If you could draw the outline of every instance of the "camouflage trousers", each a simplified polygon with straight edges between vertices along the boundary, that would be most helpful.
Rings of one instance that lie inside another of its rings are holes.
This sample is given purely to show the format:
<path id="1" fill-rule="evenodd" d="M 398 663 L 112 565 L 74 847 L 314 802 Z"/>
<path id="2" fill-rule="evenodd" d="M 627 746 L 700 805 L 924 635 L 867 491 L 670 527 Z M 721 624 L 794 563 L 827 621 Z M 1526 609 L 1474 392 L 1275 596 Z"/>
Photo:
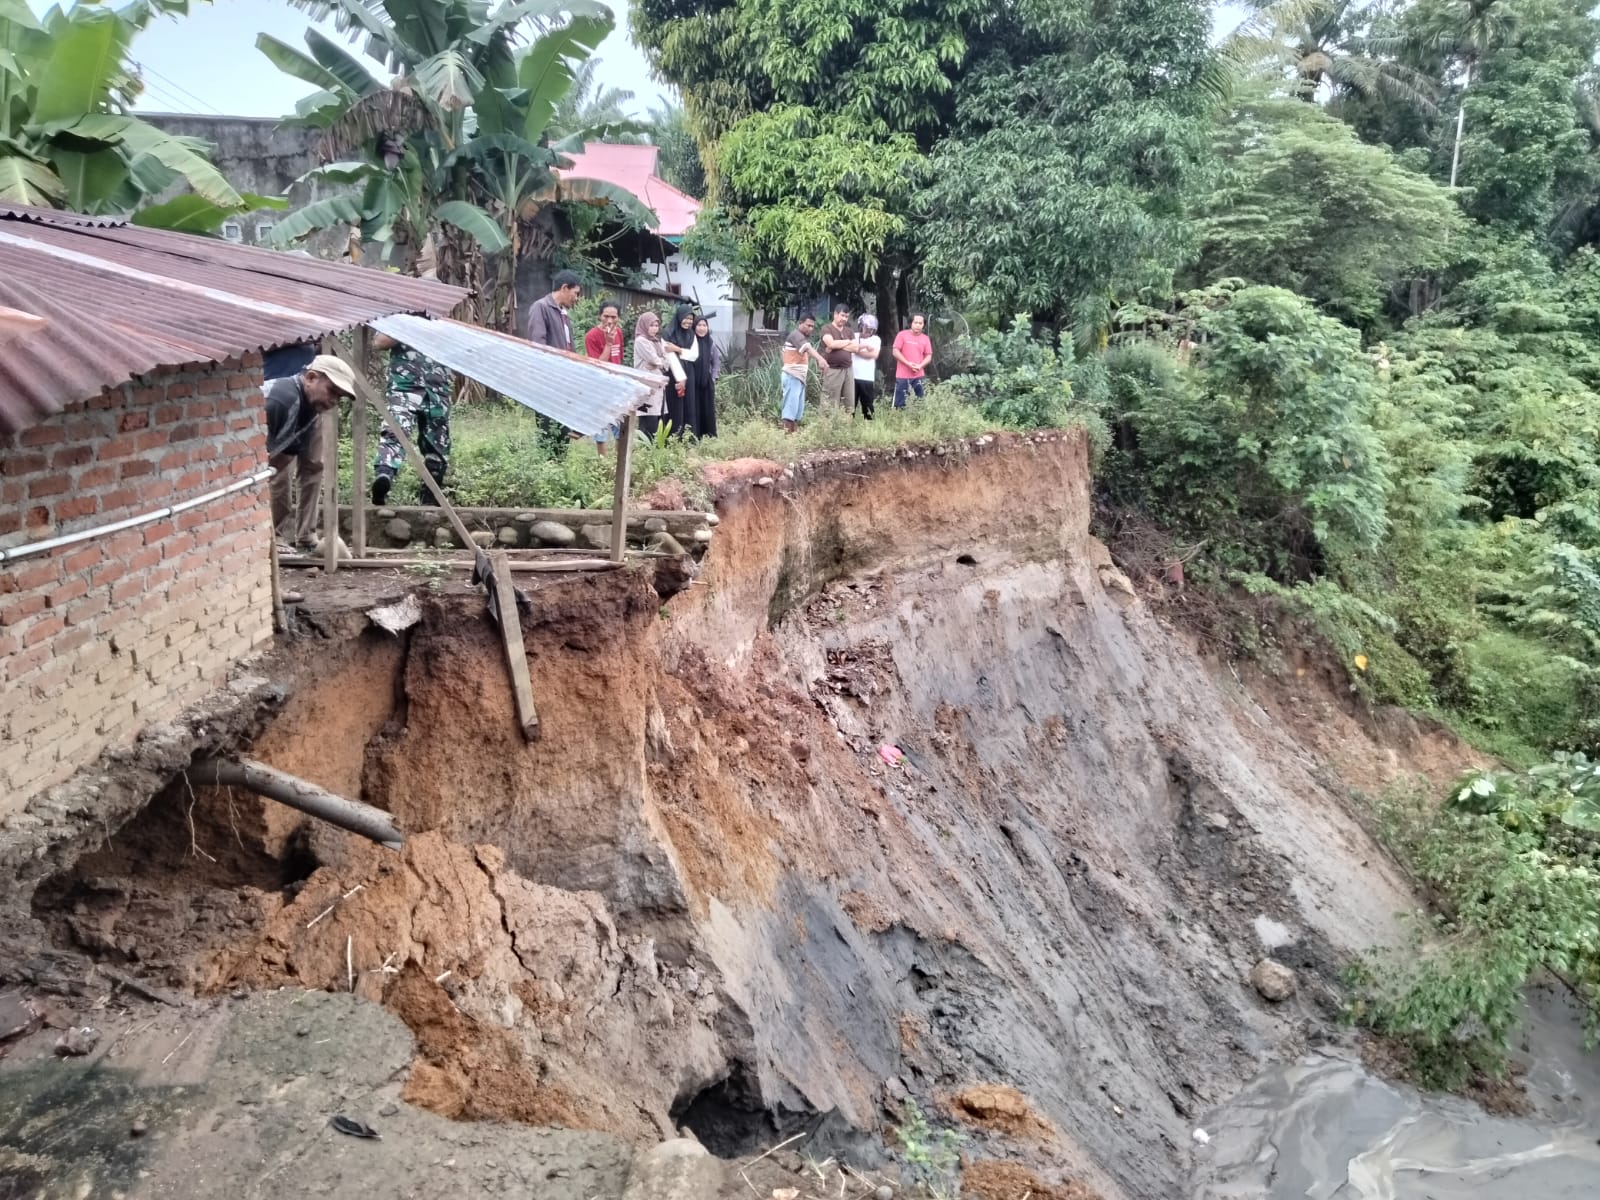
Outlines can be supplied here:
<path id="1" fill-rule="evenodd" d="M 447 468 L 450 450 L 449 414 L 451 409 L 448 400 L 431 400 L 423 393 L 390 391 L 386 396 L 386 404 L 395 421 L 415 442 L 431 474 L 441 483 Z M 397 438 L 385 427 L 380 435 L 375 467 L 378 473 L 397 477 L 406 460 L 405 451 Z"/>

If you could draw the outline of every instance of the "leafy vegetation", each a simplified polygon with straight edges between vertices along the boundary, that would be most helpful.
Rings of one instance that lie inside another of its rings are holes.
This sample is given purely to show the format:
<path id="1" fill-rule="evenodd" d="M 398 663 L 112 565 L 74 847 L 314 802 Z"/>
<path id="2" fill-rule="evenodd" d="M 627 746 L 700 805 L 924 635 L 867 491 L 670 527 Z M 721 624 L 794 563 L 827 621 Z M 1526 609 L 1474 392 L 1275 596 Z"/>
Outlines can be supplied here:
<path id="1" fill-rule="evenodd" d="M 378 243 L 387 264 L 409 273 L 426 273 L 488 293 L 478 316 L 486 324 L 507 328 L 518 310 L 515 283 L 518 257 L 553 254 L 555 210 L 564 205 L 611 205 L 625 220 L 647 224 L 651 215 L 642 200 L 605 181 L 555 176 L 586 139 L 619 132 L 615 119 L 620 97 L 587 97 L 586 63 L 614 23 L 609 9 L 595 0 L 521 0 L 492 7 L 484 0 L 387 0 L 375 5 L 356 0 L 297 0 L 297 5 L 319 20 L 331 16 L 393 80 L 385 83 L 356 56 L 313 27 L 306 31 L 304 52 L 262 33 L 256 45 L 279 69 L 320 89 L 303 99 L 289 122 L 322 130 L 324 151 L 333 160 L 307 176 L 346 189 L 306 206 L 275 226 L 274 241 L 284 246 L 320 229 L 352 228 L 363 242 Z M 586 115 L 603 124 L 581 124 Z"/>
<path id="2" fill-rule="evenodd" d="M 167 134 L 130 113 L 143 85 L 128 54 L 135 36 L 158 16 L 186 14 L 189 0 L 138 0 L 117 9 L 82 3 L 37 17 L 25 0 L 0 0 L 0 202 L 67 209 L 97 215 L 132 216 L 138 224 L 213 232 L 227 215 L 282 203 L 238 193 L 206 158 L 208 147 L 192 139 Z M 153 199 L 179 180 L 188 184 L 195 194 L 163 205 Z"/>
<path id="3" fill-rule="evenodd" d="M 1600 767 L 1581 754 L 1561 754 L 1529 770 L 1474 772 L 1455 784 L 1442 810 L 1422 795 L 1403 793 L 1389 797 L 1380 808 L 1385 835 L 1433 896 L 1439 913 L 1419 926 L 1412 953 L 1373 955 L 1353 967 L 1350 1016 L 1397 1040 L 1422 1082 L 1456 1088 L 1475 1074 L 1499 1075 L 1519 1016 L 1526 985 L 1544 971 L 1568 986 L 1587 1011 L 1592 1028 L 1600 1028 Z"/>

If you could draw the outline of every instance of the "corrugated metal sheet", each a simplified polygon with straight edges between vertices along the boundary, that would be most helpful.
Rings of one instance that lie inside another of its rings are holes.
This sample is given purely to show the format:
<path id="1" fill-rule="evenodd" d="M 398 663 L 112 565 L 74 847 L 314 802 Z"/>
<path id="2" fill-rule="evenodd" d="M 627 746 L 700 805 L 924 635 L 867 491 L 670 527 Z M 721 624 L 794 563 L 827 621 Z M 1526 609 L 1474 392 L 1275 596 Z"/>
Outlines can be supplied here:
<path id="1" fill-rule="evenodd" d="M 656 374 L 600 362 L 455 321 L 396 314 L 369 322 L 374 329 L 400 341 L 442 364 L 582 434 L 592 435 L 619 423 L 664 386 L 664 379 Z"/>
<path id="2" fill-rule="evenodd" d="M 0 304 L 45 318 L 45 329 L 19 338 L 0 351 L 0 433 L 26 428 L 71 402 L 93 396 L 105 388 L 164 367 L 224 361 L 250 351 L 271 349 L 335 334 L 392 313 L 446 314 L 468 294 L 463 289 L 375 270 L 205 238 L 106 222 L 104 218 L 0 205 Z"/>

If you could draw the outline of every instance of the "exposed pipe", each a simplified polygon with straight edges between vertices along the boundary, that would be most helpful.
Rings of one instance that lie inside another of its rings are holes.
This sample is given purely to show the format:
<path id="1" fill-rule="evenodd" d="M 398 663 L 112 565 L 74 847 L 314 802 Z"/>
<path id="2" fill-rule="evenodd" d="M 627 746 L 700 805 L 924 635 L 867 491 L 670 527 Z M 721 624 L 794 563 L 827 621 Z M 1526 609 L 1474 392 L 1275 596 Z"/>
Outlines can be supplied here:
<path id="1" fill-rule="evenodd" d="M 239 787 L 277 801 L 371 840 L 390 849 L 401 849 L 404 838 L 390 814 L 372 806 L 331 793 L 316 784 L 250 759 L 231 760 L 203 757 L 195 761 L 186 772 L 192 782 L 206 785 Z"/>
<path id="2" fill-rule="evenodd" d="M 101 537 L 169 517 L 259 484 L 275 475 L 273 468 L 264 468 L 249 477 L 183 502 L 130 518 L 5 550 L 0 550 L 0 564 L 10 562 Z"/>

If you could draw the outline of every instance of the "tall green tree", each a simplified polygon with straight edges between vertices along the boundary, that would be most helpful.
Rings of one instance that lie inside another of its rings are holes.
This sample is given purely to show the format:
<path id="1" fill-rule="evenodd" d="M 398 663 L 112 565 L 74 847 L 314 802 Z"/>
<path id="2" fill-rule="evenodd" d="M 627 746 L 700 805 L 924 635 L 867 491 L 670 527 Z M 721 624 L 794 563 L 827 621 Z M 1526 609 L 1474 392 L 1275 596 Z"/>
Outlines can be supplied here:
<path id="1" fill-rule="evenodd" d="M 1212 114 L 1220 94 L 1216 56 L 1207 43 L 1208 11 L 1199 0 L 1127 0 L 1109 7 L 1024 5 L 1022 23 L 992 40 L 989 54 L 969 71 L 960 88 L 955 128 L 932 153 L 932 185 L 922 194 L 919 218 L 924 268 L 946 292 L 1000 315 L 1028 310 L 1039 323 L 1075 328 L 1081 342 L 1101 341 L 1116 302 L 1169 288 L 1173 274 L 1195 249 L 1195 229 L 1188 216 L 1188 202 L 1207 175 Z"/>
<path id="2" fill-rule="evenodd" d="M 758 307 L 781 303 L 788 296 L 821 285 L 841 296 L 873 287 L 883 265 L 905 251 L 906 209 L 918 184 L 923 161 L 910 135 L 877 138 L 870 130 L 843 117 L 825 118 L 806 108 L 790 106 L 743 120 L 723 138 L 718 153 L 720 198 L 685 239 L 685 251 L 694 259 L 725 262 L 742 292 Z"/>
<path id="3" fill-rule="evenodd" d="M 1480 220 L 1524 231 L 1547 232 L 1569 197 L 1591 189 L 1596 178 L 1588 133 L 1580 121 L 1576 102 L 1580 81 L 1591 71 L 1600 29 L 1583 0 L 1501 0 L 1506 6 L 1507 31 L 1498 45 L 1490 45 L 1476 62 L 1477 72 L 1471 89 L 1472 121 L 1465 126 L 1459 153 L 1460 184 L 1472 190 L 1465 207 Z"/>
<path id="4" fill-rule="evenodd" d="M 1200 253 L 1193 271 L 1203 285 L 1232 276 L 1286 288 L 1319 302 L 1329 314 L 1369 327 L 1381 316 L 1392 289 L 1423 272 L 1440 269 L 1452 262 L 1451 240 L 1462 228 L 1461 214 L 1451 195 L 1427 176 L 1404 168 L 1387 148 L 1359 142 L 1350 128 L 1318 108 L 1289 98 L 1241 98 L 1217 132 L 1217 152 L 1223 170 L 1219 183 L 1199 204 Z"/>

